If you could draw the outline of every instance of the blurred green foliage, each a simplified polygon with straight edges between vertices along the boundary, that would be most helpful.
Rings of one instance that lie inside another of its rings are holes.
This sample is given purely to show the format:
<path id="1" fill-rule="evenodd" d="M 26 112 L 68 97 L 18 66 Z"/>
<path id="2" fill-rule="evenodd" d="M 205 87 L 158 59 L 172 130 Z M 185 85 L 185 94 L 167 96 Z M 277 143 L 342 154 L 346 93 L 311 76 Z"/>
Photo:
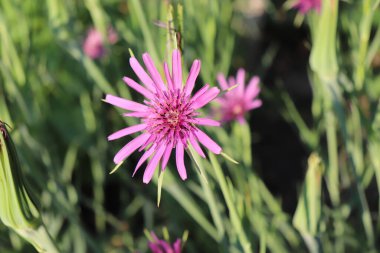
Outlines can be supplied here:
<path id="1" fill-rule="evenodd" d="M 124 126 L 136 123 L 136 118 L 122 118 L 117 111 L 101 102 L 105 92 L 137 100 L 141 99 L 120 81 L 123 76 L 134 76 L 128 64 L 130 47 L 138 59 L 143 52 L 149 52 L 158 67 L 163 60 L 169 61 L 170 49 L 179 40 L 183 49 L 184 65 L 189 67 L 193 59 L 198 58 L 202 61 L 201 77 L 196 82 L 214 84 L 217 72 L 229 73 L 235 50 L 235 41 L 237 29 L 230 24 L 242 22 L 244 14 L 236 6 L 248 6 L 249 1 L 241 0 L 126 1 L 106 0 L 48 0 L 40 2 L 29 0 L 0 0 L 0 119 L 12 126 L 11 133 L 20 156 L 22 170 L 39 199 L 44 224 L 62 252 L 147 252 L 147 241 L 143 232 L 145 228 L 152 230 L 167 226 L 171 235 L 182 235 L 184 230 L 190 230 L 185 252 L 306 252 L 376 252 L 380 226 L 379 207 L 370 209 L 365 192 L 376 183 L 377 196 L 380 183 L 380 104 L 379 52 L 380 42 L 379 0 L 347 1 L 323 0 L 322 13 L 310 12 L 304 22 L 310 29 L 311 54 L 309 75 L 313 91 L 311 110 L 313 114 L 313 125 L 308 125 L 287 93 L 267 91 L 271 98 L 280 100 L 282 107 L 277 110 L 294 126 L 311 155 L 309 164 L 294 218 L 282 210 L 281 202 L 268 189 L 255 168 L 251 149 L 252 131 L 248 125 L 233 123 L 225 128 L 211 129 L 210 133 L 239 164 L 235 164 L 223 158 L 209 155 L 209 160 L 202 160 L 194 154 L 193 161 L 188 161 L 189 181 L 181 182 L 172 165 L 164 174 L 160 208 L 156 207 L 156 185 L 159 179 L 149 185 L 143 185 L 140 174 L 131 179 L 132 169 L 137 161 L 135 155 L 127 160 L 114 175 L 108 175 L 112 168 L 112 156 L 123 143 L 118 141 L 109 146 L 106 140 L 107 135 Z M 81 47 L 88 28 L 94 26 L 105 38 L 108 27 L 114 27 L 119 35 L 119 41 L 113 46 L 106 44 L 107 55 L 95 61 L 84 55 Z M 0 225 L 0 252 L 32 252 L 32 248 L 13 232 Z M 274 19 L 285 10 L 265 0 L 267 8 L 264 15 Z M 263 68 L 269 66 L 272 52 L 268 50 Z M 168 13 L 170 1 L 174 11 Z M 169 29 L 155 24 L 163 22 Z"/>

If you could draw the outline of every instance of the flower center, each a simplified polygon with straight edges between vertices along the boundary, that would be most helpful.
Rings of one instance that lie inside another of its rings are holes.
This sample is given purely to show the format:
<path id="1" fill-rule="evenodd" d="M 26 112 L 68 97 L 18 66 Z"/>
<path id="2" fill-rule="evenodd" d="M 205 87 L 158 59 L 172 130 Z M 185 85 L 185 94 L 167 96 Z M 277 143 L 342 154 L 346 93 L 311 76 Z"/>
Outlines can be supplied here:
<path id="1" fill-rule="evenodd" d="M 171 90 L 157 95 L 154 99 L 148 102 L 152 113 L 145 120 L 148 126 L 147 129 L 150 134 L 152 134 L 156 141 L 174 141 L 175 144 L 179 140 L 186 141 L 194 127 L 193 124 L 193 118 L 198 114 L 190 107 L 189 98 L 184 96 L 184 94 L 179 90 Z"/>
<path id="2" fill-rule="evenodd" d="M 176 127 L 177 126 L 179 122 L 180 112 L 177 110 L 171 110 L 166 113 L 165 112 L 165 117 L 167 121 L 167 123 L 173 127 Z"/>
<path id="3" fill-rule="evenodd" d="M 234 115 L 240 115 L 243 111 L 243 109 L 241 105 L 237 104 L 238 105 L 234 105 L 232 111 Z"/>

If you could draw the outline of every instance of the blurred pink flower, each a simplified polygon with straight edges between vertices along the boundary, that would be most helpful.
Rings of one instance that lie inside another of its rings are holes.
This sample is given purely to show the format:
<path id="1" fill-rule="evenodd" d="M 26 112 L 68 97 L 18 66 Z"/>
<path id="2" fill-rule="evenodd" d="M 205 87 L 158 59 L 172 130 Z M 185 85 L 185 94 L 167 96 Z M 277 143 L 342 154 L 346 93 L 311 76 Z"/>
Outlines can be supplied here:
<path id="1" fill-rule="evenodd" d="M 318 12 L 320 12 L 321 4 L 321 0 L 298 0 L 294 6 L 294 8 L 297 8 L 301 13 L 305 14 L 311 10 L 315 10 Z"/>
<path id="2" fill-rule="evenodd" d="M 151 236 L 153 237 L 153 241 L 149 242 L 148 245 L 152 253 L 181 253 L 181 241 L 182 240 L 178 239 L 171 245 L 167 242 L 163 240 L 161 240 L 156 236 L 154 232 L 151 232 Z"/>
<path id="3" fill-rule="evenodd" d="M 94 28 L 90 28 L 88 31 L 87 36 L 83 44 L 83 50 L 86 55 L 93 59 L 101 58 L 105 53 L 105 47 L 102 38 L 101 33 Z M 113 28 L 109 28 L 108 31 L 108 43 L 113 44 L 117 43 L 118 37 L 118 36 L 116 32 Z"/>
<path id="4" fill-rule="evenodd" d="M 245 73 L 244 69 L 239 69 L 237 73 L 236 81 L 234 77 L 229 77 L 227 81 L 223 74 L 218 74 L 217 79 L 222 90 L 226 90 L 235 85 L 238 84 L 238 86 L 230 91 L 226 92 L 222 97 L 216 100 L 220 105 L 220 112 L 222 115 L 222 121 L 226 122 L 227 121 L 238 120 L 241 124 L 245 122 L 244 116 L 246 112 L 259 107 L 262 105 L 262 101 L 259 99 L 257 97 L 260 92 L 259 82 L 261 82 L 257 76 L 252 77 L 247 86 L 245 84 Z"/>
<path id="5" fill-rule="evenodd" d="M 170 73 L 167 63 L 163 63 L 166 82 L 162 79 L 151 58 L 148 53 L 143 54 L 143 60 L 150 75 L 149 76 L 134 56 L 130 58 L 130 65 L 144 85 L 142 86 L 127 76 L 123 78 L 125 83 L 145 97 L 144 104 L 135 102 L 111 95 L 106 95 L 105 102 L 129 111 L 123 116 L 140 118 L 140 124 L 125 128 L 109 136 L 107 140 L 114 140 L 141 131 L 142 133 L 123 147 L 114 157 L 115 164 L 119 164 L 135 151 L 147 149 L 140 159 L 134 171 L 133 175 L 148 158 L 152 157 L 145 170 L 143 178 L 143 183 L 149 183 L 159 162 L 161 161 L 161 170 L 165 169 L 173 149 L 175 149 L 177 170 L 181 178 L 185 180 L 187 176 L 184 160 L 184 151 L 190 144 L 198 152 L 200 156 L 205 157 L 198 141 L 212 152 L 219 155 L 223 149 L 207 135 L 197 127 L 197 125 L 212 126 L 220 126 L 219 122 L 211 119 L 199 117 L 197 110 L 206 105 L 218 95 L 220 90 L 207 84 L 191 97 L 191 93 L 194 87 L 196 79 L 200 71 L 201 62 L 197 59 L 193 63 L 187 81 L 183 85 L 182 76 L 181 56 L 179 50 L 175 50 L 172 55 L 172 73 Z"/>

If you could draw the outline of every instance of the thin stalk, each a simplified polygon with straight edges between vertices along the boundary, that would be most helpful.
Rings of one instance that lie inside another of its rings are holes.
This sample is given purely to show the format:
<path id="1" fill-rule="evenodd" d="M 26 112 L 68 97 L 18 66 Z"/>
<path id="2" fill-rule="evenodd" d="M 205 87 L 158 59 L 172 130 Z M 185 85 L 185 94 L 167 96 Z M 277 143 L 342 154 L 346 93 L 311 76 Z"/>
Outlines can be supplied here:
<path id="1" fill-rule="evenodd" d="M 357 60 L 356 61 L 357 63 L 354 75 L 355 87 L 358 90 L 362 90 L 364 83 L 366 67 L 367 53 L 372 24 L 372 20 L 374 12 L 372 8 L 377 6 L 379 1 L 378 1 L 371 7 L 371 0 L 362 0 L 362 17 L 359 28 L 360 30 L 359 39 L 360 37 L 358 52 Z"/>
<path id="2" fill-rule="evenodd" d="M 130 3 L 133 10 L 136 14 L 136 16 L 140 25 L 142 33 L 143 33 L 144 39 L 145 42 L 148 50 L 153 59 L 153 60 L 157 61 L 159 59 L 156 47 L 156 44 L 153 38 L 143 11 L 141 3 L 139 0 L 131 0 Z"/>
<path id="3" fill-rule="evenodd" d="M 239 218 L 235 203 L 233 202 L 231 194 L 227 185 L 226 179 L 218 162 L 214 154 L 210 153 L 209 152 L 209 156 L 218 182 L 222 191 L 222 193 L 228 208 L 232 225 L 236 231 L 237 235 L 245 253 L 252 252 L 251 245 L 245 233 L 243 228 L 241 219 Z"/>

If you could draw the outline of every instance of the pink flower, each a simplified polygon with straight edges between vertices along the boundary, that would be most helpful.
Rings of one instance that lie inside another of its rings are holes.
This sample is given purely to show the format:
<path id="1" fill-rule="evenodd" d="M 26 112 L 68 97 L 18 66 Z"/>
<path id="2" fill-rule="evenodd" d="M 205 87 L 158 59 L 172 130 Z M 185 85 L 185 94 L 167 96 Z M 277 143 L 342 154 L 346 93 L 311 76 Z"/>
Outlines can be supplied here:
<path id="1" fill-rule="evenodd" d="M 86 55 L 93 59 L 101 58 L 105 53 L 105 47 L 100 32 L 98 31 L 94 28 L 90 28 L 87 34 L 87 36 L 83 44 L 83 50 Z M 117 34 L 113 28 L 109 28 L 108 31 L 108 41 L 111 45 L 116 43 L 118 39 L 118 35 Z"/>
<path id="2" fill-rule="evenodd" d="M 168 64 L 164 63 L 164 70 L 166 82 L 162 79 L 151 58 L 148 53 L 143 54 L 143 60 L 147 68 L 149 76 L 134 57 L 130 57 L 130 65 L 144 85 L 142 86 L 127 76 L 123 78 L 125 83 L 145 97 L 144 104 L 135 102 L 111 95 L 106 95 L 105 102 L 132 112 L 125 113 L 124 116 L 141 118 L 140 124 L 125 128 L 109 136 L 107 140 L 114 140 L 138 132 L 142 133 L 123 147 L 114 157 L 115 164 L 119 164 L 135 151 L 147 149 L 140 159 L 134 171 L 133 175 L 148 158 L 152 157 L 145 170 L 143 178 L 143 183 L 149 183 L 159 162 L 161 161 L 161 170 L 165 169 L 173 149 L 175 149 L 177 170 L 181 178 L 185 180 L 187 176 L 184 160 L 184 151 L 190 144 L 198 152 L 200 156 L 205 157 L 198 141 L 216 155 L 221 153 L 221 147 L 196 126 L 198 125 L 211 126 L 220 126 L 219 122 L 211 119 L 199 117 L 198 110 L 207 104 L 219 94 L 219 88 L 211 87 L 207 84 L 191 97 L 191 93 L 194 87 L 196 79 L 200 71 L 201 63 L 198 59 L 194 61 L 185 84 L 183 86 L 182 75 L 181 56 L 179 51 L 175 50 L 172 55 L 172 73 L 169 72 Z"/>
<path id="3" fill-rule="evenodd" d="M 321 0 L 298 0 L 298 1 L 294 6 L 294 8 L 297 8 L 301 13 L 305 14 L 311 10 L 315 10 L 318 12 L 320 12 L 321 6 Z"/>
<path id="4" fill-rule="evenodd" d="M 247 86 L 245 86 L 245 72 L 242 68 L 237 71 L 236 81 L 234 77 L 229 77 L 228 82 L 222 73 L 218 74 L 217 79 L 221 88 L 224 90 L 226 90 L 235 85 L 238 84 L 238 86 L 230 91 L 226 92 L 224 96 L 216 100 L 220 105 L 220 111 L 222 115 L 222 121 L 228 121 L 237 120 L 241 123 L 245 122 L 244 116 L 246 112 L 259 107 L 262 105 L 262 101 L 259 99 L 257 97 L 260 92 L 259 83 L 260 79 L 256 76 L 252 77 Z"/>
<path id="5" fill-rule="evenodd" d="M 181 253 L 181 241 L 182 240 L 178 239 L 174 242 L 172 246 L 167 242 L 163 240 L 161 240 L 156 236 L 154 232 L 151 232 L 151 236 L 152 236 L 154 241 L 150 242 L 149 243 L 148 245 L 152 253 Z"/>

